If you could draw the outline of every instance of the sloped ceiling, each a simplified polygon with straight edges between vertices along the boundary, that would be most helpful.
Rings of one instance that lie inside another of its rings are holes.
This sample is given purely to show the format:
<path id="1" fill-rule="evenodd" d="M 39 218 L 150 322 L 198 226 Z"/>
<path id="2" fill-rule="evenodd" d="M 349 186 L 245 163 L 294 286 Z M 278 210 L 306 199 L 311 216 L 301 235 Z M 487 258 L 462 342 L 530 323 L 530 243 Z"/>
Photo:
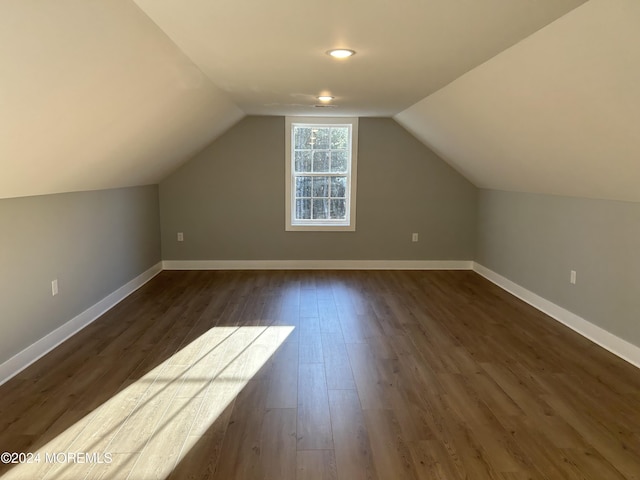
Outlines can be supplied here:
<path id="1" fill-rule="evenodd" d="M 0 198 L 156 183 L 246 114 L 327 114 L 314 108 L 316 94 L 329 93 L 336 97 L 331 115 L 391 115 L 480 187 L 640 201 L 640 144 L 638 130 L 640 118 L 640 3 L 636 0 L 456 0 L 402 0 L 328 0 L 322 4 L 297 0 L 134 0 L 0 0 Z M 357 49 L 356 57 L 337 63 L 323 52 L 337 46 Z"/>
<path id="2" fill-rule="evenodd" d="M 203 74 L 134 3 L 128 0 L 91 1 L 83 0 L 1 0 L 0 5 L 0 198 L 117 187 L 155 183 L 180 162 L 204 146 L 244 115 L 230 99 Z"/>
<path id="3" fill-rule="evenodd" d="M 395 118 L 478 186 L 497 189 L 632 201 L 640 201 L 640 3 L 636 0 L 591 0 L 399 114 Z"/>
<path id="4" fill-rule="evenodd" d="M 288 115 L 314 115 L 317 94 L 335 95 L 334 110 L 319 110 L 325 115 L 391 116 L 406 108 L 584 2 L 580 0 L 326 0 L 319 2 L 296 0 L 134 0 L 202 70 L 214 83 L 229 93 L 234 102 L 248 114 Z M 338 47 L 355 49 L 358 54 L 345 61 L 337 61 L 324 54 L 329 49 Z"/>

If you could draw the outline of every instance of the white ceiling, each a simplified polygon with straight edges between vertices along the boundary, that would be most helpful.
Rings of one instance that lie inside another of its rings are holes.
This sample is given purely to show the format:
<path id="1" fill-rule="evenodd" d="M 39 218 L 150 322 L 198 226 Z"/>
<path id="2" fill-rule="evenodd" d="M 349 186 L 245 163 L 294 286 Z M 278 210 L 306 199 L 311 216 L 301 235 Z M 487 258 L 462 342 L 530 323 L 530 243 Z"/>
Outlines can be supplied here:
<path id="1" fill-rule="evenodd" d="M 179 163 L 207 144 L 244 114 L 166 37 L 160 29 L 129 0 L 55 0 L 0 0 L 0 198 L 156 183 Z"/>
<path id="2" fill-rule="evenodd" d="M 134 0 L 201 69 L 214 83 L 227 92 L 236 104 L 247 114 L 292 115 L 327 114 L 327 110 L 313 110 L 317 95 L 324 93 L 335 95 L 337 108 L 328 111 L 332 115 L 390 116 L 406 108 L 582 3 L 585 0 L 325 0 L 321 2 L 298 0 L 176 0 Z M 354 48 L 358 53 L 348 61 L 337 61 L 327 56 L 324 51 L 337 47 Z"/>
<path id="3" fill-rule="evenodd" d="M 640 4 L 637 0 L 592 0 L 394 117 L 479 187 L 640 202 Z"/>
<path id="4" fill-rule="evenodd" d="M 394 115 L 398 121 L 480 187 L 640 201 L 640 151 L 640 2 L 633 0 L 549 0 L 327 0 L 321 4 L 294 0 L 67 0 L 0 0 L 0 198 L 156 183 L 246 114 L 327 114 L 327 110 L 313 109 L 316 94 L 329 93 L 337 97 L 330 115 Z M 331 47 L 350 47 L 359 51 L 355 57 L 339 63 L 323 53 Z"/>

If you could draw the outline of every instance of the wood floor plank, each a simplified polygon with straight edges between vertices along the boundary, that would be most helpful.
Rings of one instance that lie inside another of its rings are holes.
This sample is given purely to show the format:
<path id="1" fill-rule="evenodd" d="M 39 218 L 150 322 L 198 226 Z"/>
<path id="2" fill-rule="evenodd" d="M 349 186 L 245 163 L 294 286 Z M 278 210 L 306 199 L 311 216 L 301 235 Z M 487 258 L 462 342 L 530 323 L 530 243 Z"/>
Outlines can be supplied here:
<path id="1" fill-rule="evenodd" d="M 547 401 L 558 414 L 577 431 L 582 435 L 586 442 L 596 448 L 598 452 L 620 471 L 627 478 L 631 480 L 640 480 L 640 468 L 637 468 L 637 463 L 638 456 L 633 454 L 623 439 L 612 434 L 605 428 L 598 425 L 589 415 L 581 414 L 569 405 L 567 400 L 551 396 L 546 398 Z"/>
<path id="2" fill-rule="evenodd" d="M 298 389 L 297 428 L 298 450 L 333 449 L 333 443 L 328 398 L 324 364 L 300 364 L 299 369 Z"/>
<path id="3" fill-rule="evenodd" d="M 296 478 L 299 480 L 337 480 L 336 464 L 333 450 L 304 450 L 297 452 L 297 474 Z"/>
<path id="4" fill-rule="evenodd" d="M 346 347 L 341 333 L 322 333 L 321 338 L 324 360 L 327 385 L 329 390 L 338 389 L 355 389 L 356 387 Z"/>
<path id="5" fill-rule="evenodd" d="M 260 452 L 262 427 L 265 411 L 265 391 L 267 386 L 265 381 L 250 381 L 236 399 L 231 417 L 226 432 L 216 471 L 213 478 L 222 480 L 235 479 L 248 479 L 260 478 L 261 465 Z"/>
<path id="6" fill-rule="evenodd" d="M 175 398 L 165 411 L 163 416 L 145 445 L 129 474 L 131 478 L 160 479 L 165 479 L 169 476 L 180 459 L 179 456 L 186 441 L 202 401 L 200 398 Z"/>
<path id="7" fill-rule="evenodd" d="M 339 320 L 338 311 L 331 291 L 329 290 L 328 297 L 318 299 L 318 307 L 320 331 L 324 333 L 342 333 L 341 325 Z"/>
<path id="8" fill-rule="evenodd" d="M 369 480 L 378 478 L 373 461 L 372 452 L 369 440 L 369 436 L 358 396 L 354 390 L 329 390 L 331 419 L 335 449 L 335 456 L 337 468 L 337 479 L 356 480 L 364 479 Z"/>
<path id="9" fill-rule="evenodd" d="M 207 427 L 203 430 L 194 428 L 184 442 L 182 455 L 180 460 L 169 477 L 169 480 L 201 480 L 213 478 L 215 473 L 227 428 L 230 421 L 234 404 L 232 401 L 224 410 L 206 423 Z M 194 422 L 197 426 L 198 419 Z"/>
<path id="10" fill-rule="evenodd" d="M 358 392 L 363 409 L 386 409 L 391 408 L 389 387 L 384 383 L 378 367 L 379 366 L 370 348 L 369 343 L 360 343 L 346 344 L 348 354 Z"/>
<path id="11" fill-rule="evenodd" d="M 269 390 L 266 402 L 266 408 L 297 408 L 298 386 L 298 370 L 299 346 L 298 342 L 287 342 L 282 345 L 274 355 L 273 360 L 273 368 L 271 371 L 269 381 Z"/>
<path id="12" fill-rule="evenodd" d="M 295 408 L 291 409 L 267 409 L 262 423 L 260 454 L 261 461 L 260 478 L 271 479 L 295 480 L 297 465 L 297 450 L 296 427 L 297 413 Z"/>
<path id="13" fill-rule="evenodd" d="M 461 466 L 457 465 L 453 458 L 449 455 L 444 447 L 438 441 L 423 440 L 409 443 L 409 447 L 418 478 L 428 480 L 447 480 L 467 478 L 473 478 L 466 474 L 464 470 Z"/>
<path id="14" fill-rule="evenodd" d="M 392 410 L 364 409 L 364 416 L 373 455 L 373 461 L 379 478 L 385 479 L 389 478 L 413 480 L 417 478 L 416 471 L 408 444 L 401 433 L 398 423 Z"/>
<path id="15" fill-rule="evenodd" d="M 301 333 L 299 351 L 299 363 L 302 364 L 324 363 L 323 347 L 320 332 L 316 332 L 312 333 L 307 333 L 303 335 Z"/>

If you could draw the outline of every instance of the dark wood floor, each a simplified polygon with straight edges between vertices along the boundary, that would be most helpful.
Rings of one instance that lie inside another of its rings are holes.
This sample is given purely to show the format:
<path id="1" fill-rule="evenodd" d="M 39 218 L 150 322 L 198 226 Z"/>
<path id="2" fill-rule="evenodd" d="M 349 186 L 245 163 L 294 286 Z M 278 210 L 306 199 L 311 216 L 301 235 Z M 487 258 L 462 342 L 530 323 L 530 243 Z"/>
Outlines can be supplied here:
<path id="1" fill-rule="evenodd" d="M 316 479 L 590 479 L 640 479 L 640 372 L 471 272 L 370 272 L 165 272 L 0 389 L 0 451 L 41 453 L 39 463 L 0 466 L 3 478 L 46 479 Z M 82 463 L 58 455 L 59 464 L 44 456 L 62 452 L 97 454 Z"/>

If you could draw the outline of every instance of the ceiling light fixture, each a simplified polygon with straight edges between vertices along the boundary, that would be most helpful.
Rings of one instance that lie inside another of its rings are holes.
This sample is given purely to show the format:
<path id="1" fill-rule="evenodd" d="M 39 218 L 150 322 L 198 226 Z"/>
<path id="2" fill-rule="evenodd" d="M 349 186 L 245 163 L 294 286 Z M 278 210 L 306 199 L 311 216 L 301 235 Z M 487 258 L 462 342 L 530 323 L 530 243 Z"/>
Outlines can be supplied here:
<path id="1" fill-rule="evenodd" d="M 321 95 L 317 97 L 318 100 L 322 102 L 329 102 L 334 99 L 334 97 L 329 95 Z"/>
<path id="2" fill-rule="evenodd" d="M 329 55 L 335 58 L 341 59 L 346 58 L 353 56 L 356 52 L 354 50 L 346 49 L 333 49 L 326 52 Z"/>

